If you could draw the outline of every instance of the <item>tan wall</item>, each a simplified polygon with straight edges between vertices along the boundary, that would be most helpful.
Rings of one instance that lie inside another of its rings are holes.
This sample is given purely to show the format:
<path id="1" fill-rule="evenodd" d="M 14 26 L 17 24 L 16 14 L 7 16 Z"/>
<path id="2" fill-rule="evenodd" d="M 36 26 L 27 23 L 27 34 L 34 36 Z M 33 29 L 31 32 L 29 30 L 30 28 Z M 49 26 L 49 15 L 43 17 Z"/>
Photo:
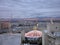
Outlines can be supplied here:
<path id="1" fill-rule="evenodd" d="M 56 23 L 52 24 L 48 24 L 47 29 L 49 31 L 60 31 L 60 23 Z"/>
<path id="2" fill-rule="evenodd" d="M 1 28 L 4 29 L 9 29 L 10 28 L 9 24 L 10 26 L 10 22 L 2 22 L 1 24 Z"/>

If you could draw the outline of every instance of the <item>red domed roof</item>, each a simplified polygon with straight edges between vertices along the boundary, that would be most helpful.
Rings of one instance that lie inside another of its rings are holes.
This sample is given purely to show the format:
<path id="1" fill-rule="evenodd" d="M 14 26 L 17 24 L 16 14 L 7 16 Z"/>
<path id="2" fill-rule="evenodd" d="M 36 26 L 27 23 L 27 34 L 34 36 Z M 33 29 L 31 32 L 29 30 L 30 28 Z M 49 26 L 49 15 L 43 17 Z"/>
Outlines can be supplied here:
<path id="1" fill-rule="evenodd" d="M 34 31 L 31 31 L 27 33 L 25 33 L 25 37 L 42 37 L 42 32 L 37 30 L 32 30 Z"/>

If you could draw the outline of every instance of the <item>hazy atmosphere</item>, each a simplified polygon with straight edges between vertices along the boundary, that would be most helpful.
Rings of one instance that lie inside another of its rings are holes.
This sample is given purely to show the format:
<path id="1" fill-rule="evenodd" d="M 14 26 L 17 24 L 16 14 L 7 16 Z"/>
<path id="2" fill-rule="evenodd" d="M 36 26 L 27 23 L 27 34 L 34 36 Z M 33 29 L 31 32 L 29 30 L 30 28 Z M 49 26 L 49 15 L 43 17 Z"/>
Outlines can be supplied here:
<path id="1" fill-rule="evenodd" d="M 0 0 L 0 18 L 26 18 L 39 17 L 60 17 L 60 0 Z"/>

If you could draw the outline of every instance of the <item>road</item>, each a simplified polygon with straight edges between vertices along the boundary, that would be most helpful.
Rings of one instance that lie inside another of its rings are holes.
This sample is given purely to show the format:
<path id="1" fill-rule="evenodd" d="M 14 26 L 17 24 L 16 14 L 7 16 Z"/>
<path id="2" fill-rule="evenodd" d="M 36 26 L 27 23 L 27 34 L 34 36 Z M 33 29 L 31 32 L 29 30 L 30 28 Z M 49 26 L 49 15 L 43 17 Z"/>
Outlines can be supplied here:
<path id="1" fill-rule="evenodd" d="M 21 40 L 21 34 L 0 34 L 0 45 L 20 45 L 21 43 L 20 44 Z"/>

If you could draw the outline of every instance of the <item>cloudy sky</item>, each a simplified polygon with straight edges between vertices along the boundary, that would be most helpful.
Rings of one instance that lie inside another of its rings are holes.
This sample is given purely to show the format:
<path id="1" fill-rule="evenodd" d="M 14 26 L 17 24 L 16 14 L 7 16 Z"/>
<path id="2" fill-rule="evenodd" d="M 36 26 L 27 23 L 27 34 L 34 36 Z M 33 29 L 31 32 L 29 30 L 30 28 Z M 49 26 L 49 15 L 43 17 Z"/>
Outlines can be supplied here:
<path id="1" fill-rule="evenodd" d="M 60 0 L 0 0 L 0 18 L 25 18 L 38 17 L 60 17 Z"/>

